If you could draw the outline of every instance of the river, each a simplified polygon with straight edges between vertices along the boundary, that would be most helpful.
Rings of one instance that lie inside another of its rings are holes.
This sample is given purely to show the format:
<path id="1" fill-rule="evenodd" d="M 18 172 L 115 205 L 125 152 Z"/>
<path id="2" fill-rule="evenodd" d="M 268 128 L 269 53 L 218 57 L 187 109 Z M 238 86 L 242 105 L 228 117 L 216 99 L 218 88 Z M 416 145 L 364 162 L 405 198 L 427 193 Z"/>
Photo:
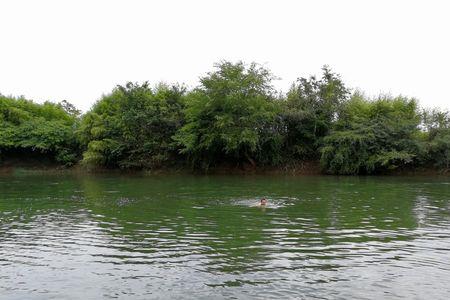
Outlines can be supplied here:
<path id="1" fill-rule="evenodd" d="M 450 292 L 450 177 L 342 177 L 320 176 L 295 177 L 283 176 L 209 176 L 167 175 L 153 176 L 20 173 L 0 176 L 0 299 L 290 299 L 449 299 Z M 255 205 L 262 196 L 270 200 L 266 208 Z"/>

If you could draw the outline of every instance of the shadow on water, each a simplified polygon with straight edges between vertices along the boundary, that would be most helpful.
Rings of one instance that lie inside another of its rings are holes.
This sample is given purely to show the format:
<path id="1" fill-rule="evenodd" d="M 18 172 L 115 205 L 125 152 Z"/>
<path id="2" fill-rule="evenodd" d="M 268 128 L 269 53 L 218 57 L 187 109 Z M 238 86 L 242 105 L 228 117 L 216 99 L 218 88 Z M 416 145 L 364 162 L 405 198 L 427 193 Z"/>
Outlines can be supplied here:
<path id="1" fill-rule="evenodd" d="M 450 275 L 450 256 L 449 206 L 450 182 L 447 178 L 395 177 L 277 177 L 258 176 L 242 177 L 215 176 L 211 177 L 193 176 L 30 176 L 0 176 L 0 238 L 4 241 L 0 246 L 0 291 L 10 299 L 24 295 L 95 298 L 99 294 L 108 297 L 221 297 L 277 297 L 390 298 L 433 296 L 441 299 L 449 290 L 439 278 Z M 269 199 L 269 207 L 263 208 L 254 205 L 262 196 Z"/>

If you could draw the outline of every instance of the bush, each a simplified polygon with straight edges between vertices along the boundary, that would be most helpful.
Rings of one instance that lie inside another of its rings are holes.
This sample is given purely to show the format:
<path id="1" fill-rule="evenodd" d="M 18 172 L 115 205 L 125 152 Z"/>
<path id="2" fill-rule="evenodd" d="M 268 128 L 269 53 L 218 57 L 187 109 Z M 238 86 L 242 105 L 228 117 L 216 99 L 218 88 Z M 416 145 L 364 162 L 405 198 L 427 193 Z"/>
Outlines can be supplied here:
<path id="1" fill-rule="evenodd" d="M 326 172 L 334 174 L 358 174 L 363 173 L 368 174 L 381 172 L 411 165 L 416 162 L 422 155 L 423 147 L 419 138 L 419 129 L 420 117 L 417 110 L 416 100 L 402 97 L 393 98 L 388 96 L 381 97 L 371 102 L 359 93 L 355 93 L 351 99 L 344 105 L 340 119 L 334 124 L 334 129 L 329 136 L 325 137 L 323 146 L 321 150 L 321 164 Z"/>
<path id="2" fill-rule="evenodd" d="M 78 160 L 79 147 L 74 132 L 78 120 L 76 112 L 71 113 L 65 110 L 65 105 L 71 105 L 66 101 L 60 104 L 56 104 L 48 102 L 42 104 L 38 104 L 23 98 L 18 98 L 8 97 L 0 95 L 0 152 L 12 152 L 17 151 L 21 153 L 33 152 L 34 153 L 42 153 L 67 166 L 73 165 Z"/>
<path id="3" fill-rule="evenodd" d="M 181 148 L 182 153 L 187 154 L 193 165 L 206 169 L 212 166 L 226 162 L 230 162 L 239 165 L 246 163 L 253 165 L 260 164 L 275 164 L 280 160 L 280 156 L 283 138 L 280 133 L 280 123 L 278 117 L 280 106 L 276 101 L 271 83 L 273 77 L 268 70 L 254 63 L 247 66 L 241 62 L 234 64 L 227 61 L 216 65 L 216 70 L 201 79 L 201 85 L 189 94 L 186 100 L 186 123 L 177 134 L 175 138 Z"/>
<path id="4" fill-rule="evenodd" d="M 148 83 L 138 84 L 129 83 L 124 86 L 118 86 L 110 94 L 105 96 L 94 105 L 93 109 L 83 117 L 78 134 L 80 140 L 86 149 L 83 155 L 83 163 L 90 166 L 129 168 L 139 169 L 144 168 L 152 168 L 171 163 L 177 156 L 176 146 L 171 138 L 183 123 L 183 117 L 182 110 L 184 106 L 183 102 L 184 88 L 177 86 L 169 86 L 161 84 L 153 88 L 149 87 Z"/>
<path id="5" fill-rule="evenodd" d="M 322 140 L 330 131 L 333 123 L 338 116 L 342 106 L 348 97 L 349 91 L 345 86 L 338 74 L 334 73 L 326 66 L 324 66 L 322 76 L 319 80 L 313 76 L 309 78 L 300 78 L 292 86 L 287 95 L 282 116 L 286 130 L 285 149 L 287 149 L 285 155 L 296 159 L 317 159 L 320 155 L 318 150 L 322 142 Z"/>

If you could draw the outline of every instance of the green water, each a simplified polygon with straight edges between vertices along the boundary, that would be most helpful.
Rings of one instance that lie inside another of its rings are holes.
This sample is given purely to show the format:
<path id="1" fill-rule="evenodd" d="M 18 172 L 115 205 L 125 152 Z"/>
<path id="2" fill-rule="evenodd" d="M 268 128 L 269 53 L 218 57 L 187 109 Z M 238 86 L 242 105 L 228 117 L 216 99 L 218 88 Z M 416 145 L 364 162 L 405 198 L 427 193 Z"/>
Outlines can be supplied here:
<path id="1" fill-rule="evenodd" d="M 450 177 L 413 177 L 278 177 L 258 176 L 248 177 L 144 176 L 18 175 L 0 175 L 0 299 L 269 299 L 273 298 L 284 299 L 449 299 L 450 289 Z M 263 196 L 269 199 L 269 207 L 262 209 L 253 205 Z"/>

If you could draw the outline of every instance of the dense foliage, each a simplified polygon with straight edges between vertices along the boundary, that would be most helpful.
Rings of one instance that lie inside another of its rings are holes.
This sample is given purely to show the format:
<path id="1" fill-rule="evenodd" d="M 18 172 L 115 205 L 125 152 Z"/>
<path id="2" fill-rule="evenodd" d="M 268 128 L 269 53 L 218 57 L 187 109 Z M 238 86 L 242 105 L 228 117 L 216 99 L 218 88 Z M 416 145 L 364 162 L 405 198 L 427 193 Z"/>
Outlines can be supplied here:
<path id="1" fill-rule="evenodd" d="M 441 169 L 450 170 L 450 113 L 436 110 L 422 112 L 422 124 L 423 128 L 427 133 L 427 145 L 425 161 Z"/>
<path id="2" fill-rule="evenodd" d="M 297 82 L 293 84 L 287 95 L 282 116 L 287 130 L 285 138 L 285 148 L 290 150 L 291 157 L 299 159 L 313 159 L 317 158 L 319 154 L 318 150 L 322 143 L 323 138 L 328 134 L 333 125 L 333 123 L 337 118 L 343 104 L 348 97 L 349 91 L 345 86 L 338 75 L 332 72 L 326 65 L 323 69 L 322 79 L 318 80 L 313 76 L 308 79 L 304 78 L 300 78 Z"/>
<path id="3" fill-rule="evenodd" d="M 79 112 L 71 105 L 65 101 L 58 104 L 47 102 L 41 105 L 23 98 L 16 98 L 0 95 L 0 158 L 6 159 L 9 154 L 17 152 L 21 153 L 25 156 L 38 153 L 43 155 L 39 157 L 49 157 L 64 165 L 71 165 L 77 161 L 78 144 L 74 133 Z"/>
<path id="4" fill-rule="evenodd" d="M 352 94 L 339 75 L 324 66 L 321 77 L 299 78 L 286 95 L 276 92 L 272 84 L 274 77 L 268 69 L 258 64 L 231 63 L 225 61 L 216 65 L 214 70 L 200 78 L 200 85 L 189 91 L 180 86 L 162 84 L 152 87 L 147 84 L 130 83 L 114 88 L 110 94 L 105 95 L 83 116 L 69 102 L 37 104 L 27 99 L 0 96 L 0 158 L 7 159 L 9 155 L 37 153 L 43 154 L 64 165 L 71 165 L 81 160 L 81 164 L 90 167 L 133 169 L 147 169 L 177 166 L 189 166 L 205 170 L 216 167 L 257 167 L 264 166 L 287 167 L 291 164 L 305 161 L 320 162 L 323 171 L 330 174 L 369 174 L 384 173 L 395 169 L 432 168 L 450 170 L 450 114 L 444 111 L 419 109 L 415 98 L 384 96 L 372 99 L 357 91 Z"/>
<path id="5" fill-rule="evenodd" d="M 161 84 L 154 88 L 149 87 L 147 83 L 141 85 L 129 83 L 125 86 L 119 86 L 110 94 L 103 97 L 94 105 L 91 111 L 84 115 L 79 130 L 79 139 L 86 149 L 83 155 L 83 163 L 89 166 L 98 166 L 128 168 L 153 168 L 169 162 L 176 156 L 175 145 L 171 138 L 183 124 L 183 99 L 184 89 L 177 86 L 169 86 Z"/>
<path id="6" fill-rule="evenodd" d="M 273 89 L 271 85 L 272 76 L 269 71 L 252 63 L 248 68 L 242 63 L 234 64 L 227 62 L 216 65 L 217 70 L 200 79 L 201 86 L 190 93 L 186 100 L 186 123 L 174 138 L 181 147 L 181 153 L 186 153 L 191 160 L 195 164 L 205 168 L 219 163 L 228 162 L 239 164 L 247 162 L 253 165 L 260 163 L 272 164 L 279 161 L 282 138 L 277 129 L 277 119 L 279 107 L 275 101 Z"/>
<path id="7" fill-rule="evenodd" d="M 415 100 L 402 97 L 383 97 L 370 101 L 357 92 L 350 100 L 343 105 L 340 117 L 335 123 L 332 132 L 325 137 L 321 151 L 321 163 L 327 172 L 335 174 L 349 174 L 372 173 L 409 165 L 417 161 L 421 154 L 421 145 L 419 128 L 420 118 L 417 111 L 417 105 Z"/>

